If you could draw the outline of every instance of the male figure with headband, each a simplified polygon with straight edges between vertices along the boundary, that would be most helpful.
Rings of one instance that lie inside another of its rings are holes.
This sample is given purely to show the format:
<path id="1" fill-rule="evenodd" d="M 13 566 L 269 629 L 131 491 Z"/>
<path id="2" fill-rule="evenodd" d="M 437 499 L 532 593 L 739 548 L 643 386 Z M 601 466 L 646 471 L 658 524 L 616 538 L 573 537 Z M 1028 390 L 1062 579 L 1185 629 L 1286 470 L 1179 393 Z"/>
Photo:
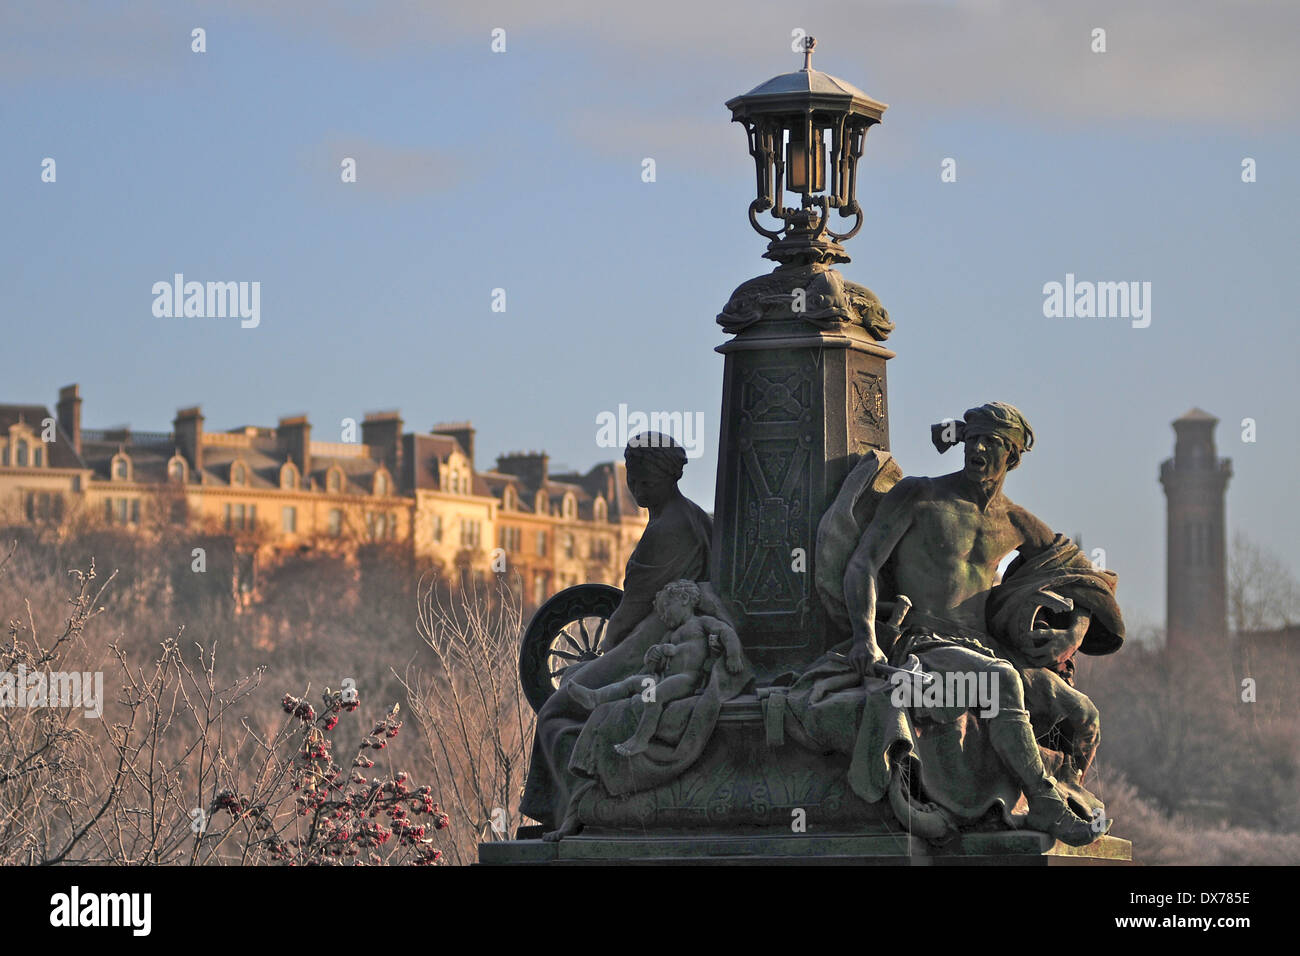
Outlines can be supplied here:
<path id="1" fill-rule="evenodd" d="M 1011 405 L 995 402 L 967 410 L 963 422 L 949 421 L 932 427 L 932 439 L 941 452 L 963 442 L 965 462 L 962 470 L 939 477 L 904 477 L 884 496 L 848 565 L 843 587 L 855 639 L 848 659 L 861 675 L 872 672 L 878 663 L 901 663 L 907 654 L 916 654 L 926 670 L 936 673 L 988 674 L 998 690 L 997 712 L 985 726 L 994 751 L 1022 788 L 1030 806 L 1025 826 L 1047 832 L 1069 845 L 1088 845 L 1099 835 L 1088 822 L 1072 812 L 1045 769 L 1024 700 L 1024 688 L 1018 669 L 989 647 L 985 608 L 1001 560 L 1015 549 L 1027 560 L 1050 549 L 1055 537 L 1047 525 L 1001 493 L 1005 476 L 1033 445 L 1034 435 L 1023 415 Z M 877 644 L 875 619 L 880 576 L 888 561 L 896 593 L 908 595 L 913 605 L 906 629 L 892 648 L 881 649 Z M 1089 613 L 1079 608 L 1057 638 L 1077 647 L 1088 627 Z"/>

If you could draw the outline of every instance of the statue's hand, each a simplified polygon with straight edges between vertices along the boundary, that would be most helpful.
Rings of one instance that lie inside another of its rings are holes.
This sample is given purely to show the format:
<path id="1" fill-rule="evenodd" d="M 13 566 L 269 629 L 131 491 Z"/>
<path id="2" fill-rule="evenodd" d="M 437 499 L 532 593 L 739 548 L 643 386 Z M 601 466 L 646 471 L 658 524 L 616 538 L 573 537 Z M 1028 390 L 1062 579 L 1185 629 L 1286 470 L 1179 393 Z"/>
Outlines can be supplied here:
<path id="1" fill-rule="evenodd" d="M 739 655 L 728 655 L 725 660 L 725 666 L 727 671 L 732 674 L 736 674 L 740 672 L 743 666 L 743 661 Z"/>
<path id="2" fill-rule="evenodd" d="M 1034 629 L 1023 635 L 1020 642 L 1022 653 L 1030 665 L 1042 667 L 1053 667 L 1071 655 L 1078 646 L 1073 630 Z"/>
<path id="3" fill-rule="evenodd" d="M 855 639 L 848 656 L 848 664 L 861 676 L 866 676 L 873 672 L 876 664 L 885 662 L 886 659 L 873 638 L 867 639 Z"/>

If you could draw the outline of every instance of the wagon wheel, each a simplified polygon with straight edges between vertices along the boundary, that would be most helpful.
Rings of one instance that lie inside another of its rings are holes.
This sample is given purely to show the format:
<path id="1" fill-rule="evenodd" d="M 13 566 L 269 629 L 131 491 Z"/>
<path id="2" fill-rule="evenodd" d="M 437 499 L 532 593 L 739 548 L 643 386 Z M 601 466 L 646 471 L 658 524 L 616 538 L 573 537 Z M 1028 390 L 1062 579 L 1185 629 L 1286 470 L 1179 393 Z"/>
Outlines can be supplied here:
<path id="1" fill-rule="evenodd" d="M 596 659 L 609 617 L 621 601 L 623 591 L 608 585 L 589 583 L 568 588 L 552 596 L 535 613 L 522 639 L 519 666 L 522 689 L 531 706 L 538 711 L 558 687 L 566 671 L 574 665 Z"/>

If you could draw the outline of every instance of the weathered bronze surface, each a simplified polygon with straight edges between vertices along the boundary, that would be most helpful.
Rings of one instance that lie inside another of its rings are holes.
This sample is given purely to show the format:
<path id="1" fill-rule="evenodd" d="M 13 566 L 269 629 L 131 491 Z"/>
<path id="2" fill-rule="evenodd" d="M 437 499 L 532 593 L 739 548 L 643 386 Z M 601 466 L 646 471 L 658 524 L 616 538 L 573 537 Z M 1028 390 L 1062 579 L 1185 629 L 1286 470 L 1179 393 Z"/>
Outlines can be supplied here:
<path id="1" fill-rule="evenodd" d="M 938 478 L 907 476 L 890 453 L 885 340 L 895 326 L 877 297 L 831 267 L 848 259 L 840 243 L 857 231 L 856 167 L 866 129 L 879 121 L 885 106 L 805 63 L 805 70 L 779 77 L 727 103 L 747 131 L 759 181 L 750 217 L 779 267 L 738 287 L 716 320 L 727 334 L 714 520 L 676 489 L 687 457 L 666 435 L 636 435 L 627 448 L 629 489 L 651 516 L 612 614 L 612 594 L 576 589 L 535 621 L 520 659 L 531 661 L 549 645 L 556 621 L 590 613 L 608 621 L 597 657 L 573 662 L 549 697 L 530 668 L 530 698 L 542 703 L 522 811 L 542 823 L 547 837 L 483 845 L 483 863 L 699 862 L 1112 863 L 1132 860 L 1128 842 L 1106 835 L 1113 821 L 1086 783 L 1099 738 L 1100 716 L 1074 681 L 1075 655 L 1114 653 L 1125 638 L 1112 572 L 1094 568 L 1074 544 L 1005 496 L 1003 482 L 1033 448 L 1034 432 L 1018 408 L 992 401 L 931 427 L 939 451 L 962 445 L 962 467 Z M 853 230 L 835 234 L 827 224 L 831 209 L 856 220 Z M 754 216 L 771 208 L 782 229 L 764 230 Z M 803 198 L 797 207 L 783 206 L 783 185 Z M 1011 552 L 1018 553 L 1000 580 L 996 569 Z"/>

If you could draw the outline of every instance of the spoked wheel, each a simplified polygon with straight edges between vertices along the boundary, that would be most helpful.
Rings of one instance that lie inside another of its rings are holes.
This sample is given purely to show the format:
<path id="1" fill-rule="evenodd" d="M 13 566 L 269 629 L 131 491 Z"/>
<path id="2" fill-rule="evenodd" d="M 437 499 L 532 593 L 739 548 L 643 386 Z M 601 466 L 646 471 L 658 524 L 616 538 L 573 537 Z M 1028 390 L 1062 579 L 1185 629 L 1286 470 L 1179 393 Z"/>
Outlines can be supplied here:
<path id="1" fill-rule="evenodd" d="M 621 600 L 623 592 L 618 588 L 601 584 L 582 584 L 561 591 L 545 602 L 534 615 L 524 635 L 521 646 L 519 666 L 522 689 L 531 706 L 538 711 L 555 691 L 569 668 L 596 659 L 608 620 Z"/>

